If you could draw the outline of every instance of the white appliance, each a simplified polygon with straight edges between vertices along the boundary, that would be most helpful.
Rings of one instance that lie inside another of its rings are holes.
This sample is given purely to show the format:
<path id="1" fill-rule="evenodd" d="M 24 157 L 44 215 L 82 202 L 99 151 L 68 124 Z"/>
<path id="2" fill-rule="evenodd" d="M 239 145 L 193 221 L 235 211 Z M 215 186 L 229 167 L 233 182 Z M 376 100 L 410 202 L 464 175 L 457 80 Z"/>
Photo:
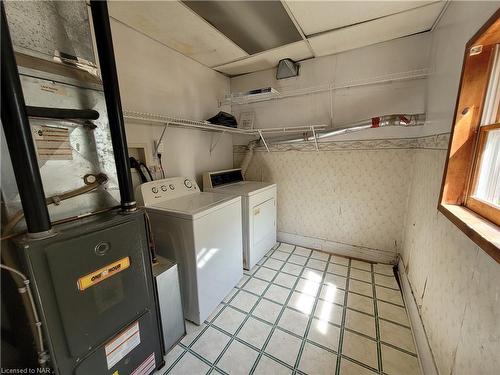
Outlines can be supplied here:
<path id="1" fill-rule="evenodd" d="M 249 181 L 244 180 L 242 175 L 241 168 L 221 171 L 203 173 L 203 187 L 204 191 L 210 191 L 230 196 L 240 196 L 242 200 L 243 248 L 243 265 L 246 270 L 250 269 L 276 244 L 276 199 L 277 189 L 276 184 L 263 182 Z"/>
<path id="2" fill-rule="evenodd" d="M 175 260 L 178 264 L 185 318 L 200 325 L 215 309 L 242 277 L 242 240 L 241 217 L 241 197 L 220 196 L 220 194 L 201 192 L 195 181 L 182 177 L 174 177 L 142 184 L 138 188 L 138 201 L 145 206 L 151 221 L 152 232 L 158 254 Z"/>

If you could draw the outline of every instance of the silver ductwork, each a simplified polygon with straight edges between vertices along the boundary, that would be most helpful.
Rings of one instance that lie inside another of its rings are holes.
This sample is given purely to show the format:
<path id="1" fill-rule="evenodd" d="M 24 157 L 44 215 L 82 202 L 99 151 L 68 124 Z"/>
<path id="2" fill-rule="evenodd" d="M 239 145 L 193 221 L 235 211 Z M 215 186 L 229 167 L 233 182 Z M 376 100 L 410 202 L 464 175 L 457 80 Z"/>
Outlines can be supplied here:
<path id="1" fill-rule="evenodd" d="M 410 127 L 424 125 L 426 116 L 423 114 L 413 114 L 409 115 L 403 114 L 395 114 L 391 115 L 386 115 L 363 120 L 333 129 L 327 129 L 314 132 L 316 133 L 309 132 L 303 133 L 301 137 L 296 137 L 292 138 L 288 137 L 271 138 L 267 140 L 268 145 L 279 144 L 285 144 L 305 142 L 324 139 L 345 134 L 359 131 L 371 128 L 378 128 L 391 126 Z"/>

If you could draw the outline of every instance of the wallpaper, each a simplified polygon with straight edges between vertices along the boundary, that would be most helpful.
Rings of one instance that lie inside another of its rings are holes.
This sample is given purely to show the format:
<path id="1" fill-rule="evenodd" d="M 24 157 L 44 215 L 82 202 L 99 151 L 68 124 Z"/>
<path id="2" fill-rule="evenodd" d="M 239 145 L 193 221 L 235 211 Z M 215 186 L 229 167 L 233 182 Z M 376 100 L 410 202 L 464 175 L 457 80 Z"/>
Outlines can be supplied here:
<path id="1" fill-rule="evenodd" d="M 278 187 L 278 231 L 281 232 L 395 253 L 401 248 L 402 238 L 415 149 L 424 148 L 435 149 L 446 148 L 449 140 L 448 133 L 436 136 L 404 139 L 367 140 L 357 141 L 336 141 L 324 142 L 319 145 L 320 152 L 316 152 L 314 143 L 303 143 L 292 145 L 274 145 L 269 153 L 262 147 L 257 148 L 247 173 L 247 179 L 275 182 Z M 239 165 L 246 150 L 246 146 L 234 146 L 234 165 Z"/>

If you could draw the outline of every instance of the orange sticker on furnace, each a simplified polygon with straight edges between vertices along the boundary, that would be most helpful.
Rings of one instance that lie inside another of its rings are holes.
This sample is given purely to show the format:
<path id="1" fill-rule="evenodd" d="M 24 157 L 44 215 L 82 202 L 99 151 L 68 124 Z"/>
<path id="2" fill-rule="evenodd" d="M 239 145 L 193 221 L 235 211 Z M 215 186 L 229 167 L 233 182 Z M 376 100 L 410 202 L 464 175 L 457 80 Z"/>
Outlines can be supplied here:
<path id="1" fill-rule="evenodd" d="M 82 291 L 126 269 L 130 266 L 130 257 L 125 257 L 113 263 L 95 271 L 89 274 L 79 278 L 77 284 L 79 290 Z"/>

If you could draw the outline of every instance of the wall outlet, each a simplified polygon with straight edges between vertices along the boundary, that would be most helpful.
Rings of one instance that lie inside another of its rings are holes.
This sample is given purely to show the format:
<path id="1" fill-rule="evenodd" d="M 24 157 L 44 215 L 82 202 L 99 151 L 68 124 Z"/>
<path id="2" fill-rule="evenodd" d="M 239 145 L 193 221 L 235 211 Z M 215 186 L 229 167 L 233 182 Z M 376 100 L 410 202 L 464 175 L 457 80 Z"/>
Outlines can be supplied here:
<path id="1" fill-rule="evenodd" d="M 157 154 L 163 154 L 164 152 L 164 143 L 162 142 L 154 141 L 154 149 L 155 149 Z"/>

